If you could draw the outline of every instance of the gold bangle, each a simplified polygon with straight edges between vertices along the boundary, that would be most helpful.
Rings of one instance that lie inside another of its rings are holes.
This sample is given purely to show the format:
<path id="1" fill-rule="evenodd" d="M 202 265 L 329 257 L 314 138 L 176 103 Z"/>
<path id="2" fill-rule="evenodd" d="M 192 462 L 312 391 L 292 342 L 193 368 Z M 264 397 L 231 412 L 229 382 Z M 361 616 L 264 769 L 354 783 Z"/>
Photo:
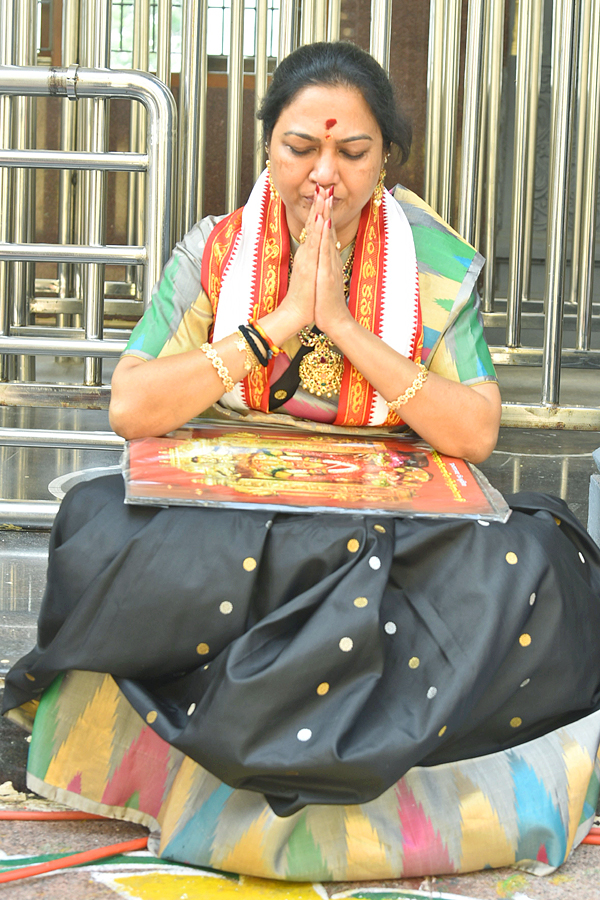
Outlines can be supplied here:
<path id="1" fill-rule="evenodd" d="M 417 392 L 422 388 L 426 381 L 429 373 L 427 368 L 421 362 L 417 363 L 420 370 L 419 372 L 407 390 L 392 401 L 386 401 L 387 406 L 394 412 L 398 412 L 401 407 L 414 397 Z"/>
<path id="2" fill-rule="evenodd" d="M 234 341 L 235 345 L 240 352 L 245 354 L 244 368 L 246 372 L 250 372 L 260 367 L 260 364 L 246 339 L 239 329 L 236 333 L 239 337 Z"/>
<path id="3" fill-rule="evenodd" d="M 227 368 L 212 346 L 206 342 L 200 348 L 205 354 L 217 372 L 224 386 L 226 392 L 231 392 L 235 389 L 235 384 L 231 377 Z"/>

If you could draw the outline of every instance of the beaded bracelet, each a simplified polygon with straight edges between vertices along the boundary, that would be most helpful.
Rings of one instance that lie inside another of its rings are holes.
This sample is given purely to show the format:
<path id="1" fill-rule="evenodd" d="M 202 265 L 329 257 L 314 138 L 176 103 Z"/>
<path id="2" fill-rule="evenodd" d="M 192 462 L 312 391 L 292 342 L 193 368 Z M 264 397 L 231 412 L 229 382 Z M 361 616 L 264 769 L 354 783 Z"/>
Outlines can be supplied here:
<path id="1" fill-rule="evenodd" d="M 205 354 L 215 369 L 224 386 L 226 392 L 228 393 L 233 391 L 235 387 L 235 384 L 230 375 L 229 371 L 214 349 L 209 343 L 204 343 L 200 348 Z"/>
<path id="2" fill-rule="evenodd" d="M 238 329 L 236 333 L 239 337 L 234 341 L 235 345 L 240 352 L 245 354 L 244 368 L 246 372 L 250 372 L 260 367 L 260 364 L 250 345 L 240 330 Z"/>
<path id="3" fill-rule="evenodd" d="M 418 390 L 422 388 L 426 381 L 429 373 L 428 369 L 421 363 L 417 363 L 419 368 L 419 372 L 407 390 L 392 401 L 385 401 L 390 410 L 396 412 L 411 399 L 414 397 Z"/>
<path id="4" fill-rule="evenodd" d="M 251 319 L 249 323 L 250 329 L 257 333 L 260 338 L 262 338 L 263 342 L 270 351 L 272 356 L 276 356 L 280 353 L 280 349 L 275 345 L 255 319 Z"/>

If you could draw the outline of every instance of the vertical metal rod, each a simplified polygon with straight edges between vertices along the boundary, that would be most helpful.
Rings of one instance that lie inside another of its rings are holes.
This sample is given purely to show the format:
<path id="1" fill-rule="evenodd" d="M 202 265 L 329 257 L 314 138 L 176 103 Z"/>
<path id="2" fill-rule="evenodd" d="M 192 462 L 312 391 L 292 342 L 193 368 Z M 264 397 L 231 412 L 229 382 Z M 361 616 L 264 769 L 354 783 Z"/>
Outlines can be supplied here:
<path id="1" fill-rule="evenodd" d="M 580 271 L 582 242 L 581 237 L 582 209 L 584 201 L 584 170 L 586 150 L 589 82 L 589 67 L 595 63 L 590 57 L 591 2 L 585 2 L 580 5 L 577 58 L 577 78 L 574 87 L 574 104 L 576 112 L 576 123 L 574 153 L 575 160 L 574 165 L 575 193 L 573 213 L 573 224 L 570 289 L 568 303 L 577 304 L 580 281 Z"/>
<path id="2" fill-rule="evenodd" d="M 531 234 L 533 219 L 533 196 L 537 111 L 539 96 L 541 64 L 541 42 L 540 38 L 543 10 L 542 0 L 520 0 L 518 12 L 514 136 L 511 233 L 510 237 L 506 343 L 510 347 L 517 347 L 520 343 L 520 326 L 522 302 L 529 285 Z"/>
<path id="3" fill-rule="evenodd" d="M 484 0 L 482 60 L 481 64 L 482 74 L 480 89 L 481 94 L 480 107 L 480 135 L 477 151 L 477 177 L 474 220 L 474 246 L 479 247 L 481 242 L 483 229 L 482 222 L 484 211 L 484 202 L 486 198 L 487 156 L 488 142 L 492 139 L 488 126 L 488 97 L 489 89 L 488 80 L 490 48 L 491 18 L 491 0 Z"/>
<path id="4" fill-rule="evenodd" d="M 304 45 L 313 42 L 314 16 L 314 12 L 315 0 L 302 0 L 301 12 L 300 41 L 300 45 Z"/>
<path id="5" fill-rule="evenodd" d="M 11 224 L 11 190 L 12 178 L 10 169 L 3 166 L 0 170 L 0 241 L 9 243 L 12 239 Z M 13 30 L 13 0 L 6 0 L 0 6 L 0 64 L 5 65 L 12 64 Z M 4 261 L 0 263 L 0 335 L 4 336 L 10 334 L 10 305 L 9 301 L 10 281 L 9 263 Z M 11 149 L 11 139 L 12 98 L 3 95 L 0 99 L 0 146 L 4 149 Z M 0 358 L 0 381 L 8 381 L 11 358 L 3 354 Z"/>
<path id="6" fill-rule="evenodd" d="M 62 244 L 74 243 L 74 190 L 73 179 L 78 177 L 73 170 L 61 170 L 59 174 L 58 225 L 58 242 Z M 79 56 L 79 0 L 63 0 L 62 43 L 62 67 L 77 64 Z M 77 104 L 68 98 L 61 101 L 61 122 L 60 145 L 63 150 L 76 150 Z M 64 263 L 59 263 L 57 268 L 59 295 L 61 299 L 72 296 L 73 288 L 73 267 Z M 61 327 L 71 323 L 69 318 L 60 313 L 56 324 Z"/>
<path id="7" fill-rule="evenodd" d="M 254 124 L 254 137 L 255 141 L 254 154 L 253 180 L 256 181 L 263 169 L 265 160 L 264 145 L 262 138 L 262 123 L 256 117 L 266 91 L 267 81 L 267 19 L 268 5 L 267 0 L 257 0 L 256 7 L 255 52 L 254 106 L 255 113 Z"/>
<path id="8" fill-rule="evenodd" d="M 240 200 L 240 182 L 242 135 L 243 91 L 243 21 L 244 7 L 243 0 L 232 0 L 231 7 L 231 27 L 228 84 L 227 135 L 226 192 L 226 211 L 231 212 L 239 206 Z"/>
<path id="9" fill-rule="evenodd" d="M 314 15 L 314 26 L 313 30 L 314 40 L 320 42 L 325 41 L 327 37 L 327 0 L 315 0 Z"/>
<path id="10" fill-rule="evenodd" d="M 586 127 L 585 153 L 583 163 L 583 181 L 580 234 L 579 264 L 576 299 L 578 303 L 577 322 L 576 349 L 590 349 L 596 233 L 596 215 L 598 188 L 598 175 L 600 140 L 600 0 L 591 0 L 591 11 L 589 57 L 589 70 Z"/>
<path id="11" fill-rule="evenodd" d="M 202 204 L 205 161 L 205 135 L 207 70 L 206 59 L 206 26 L 207 4 L 201 0 L 183 0 L 182 45 L 182 61 L 179 98 L 178 183 L 178 203 L 176 232 L 174 236 L 177 240 L 192 227 L 202 214 Z"/>
<path id="12" fill-rule="evenodd" d="M 456 141 L 456 115 L 458 95 L 458 85 L 460 58 L 460 37 L 462 0 L 446 0 L 445 11 L 445 24 L 444 49 L 442 114 L 443 128 L 440 136 L 441 146 L 440 187 L 438 211 L 445 220 L 451 222 L 453 217 L 454 158 Z"/>
<path id="13" fill-rule="evenodd" d="M 295 15 L 296 9 L 295 0 L 280 0 L 279 36 L 277 60 L 278 64 L 288 55 L 292 52 L 296 45 L 295 40 Z"/>
<path id="14" fill-rule="evenodd" d="M 564 456 L 561 461 L 561 482 L 559 495 L 566 503 L 568 496 L 569 463 L 569 456 Z"/>
<path id="15" fill-rule="evenodd" d="M 468 14 L 464 84 L 462 144 L 458 220 L 458 229 L 462 236 L 472 245 L 475 241 L 474 228 L 475 224 L 478 148 L 481 141 L 481 88 L 482 76 L 484 7 L 483 0 L 470 0 Z"/>
<path id="16" fill-rule="evenodd" d="M 109 64 L 111 0 L 92 0 L 89 5 L 87 18 L 85 22 L 85 46 L 86 62 L 94 68 L 106 68 Z M 101 338 L 103 334 L 104 264 L 91 264 L 86 267 L 83 275 L 84 323 L 86 340 Z M 99 171 L 86 172 L 87 197 L 85 223 L 88 245 L 100 246 L 105 243 L 106 217 L 106 173 Z M 94 99 L 89 102 L 88 112 L 87 149 L 93 152 L 107 152 L 107 100 Z M 90 385 L 102 384 L 102 358 L 85 357 L 83 384 Z"/>
<path id="17" fill-rule="evenodd" d="M 443 60 L 445 9 L 443 0 L 430 0 L 429 46 L 428 51 L 426 131 L 425 148 L 424 194 L 426 202 L 436 210 L 439 210 L 440 178 L 440 171 L 442 136 L 441 130 L 442 112 Z"/>
<path id="18" fill-rule="evenodd" d="M 392 0 L 371 0 L 371 19 L 370 42 L 370 53 L 389 74 L 390 64 L 390 50 L 392 15 Z"/>
<path id="19" fill-rule="evenodd" d="M 328 12 L 327 35 L 327 40 L 331 42 L 338 41 L 340 37 L 341 15 L 341 4 L 340 0 L 329 0 Z"/>
<path id="20" fill-rule="evenodd" d="M 547 260 L 545 290 L 547 309 L 544 331 L 542 401 L 544 405 L 557 405 L 559 400 L 563 305 L 564 301 L 564 271 L 565 267 L 570 151 L 570 108 L 572 84 L 572 64 L 574 53 L 574 18 L 575 0 L 555 0 L 553 27 L 552 68 L 552 107 L 550 137 L 550 173 L 549 178 Z"/>
<path id="21" fill-rule="evenodd" d="M 157 76 L 165 85 L 170 86 L 171 76 L 171 47 L 172 25 L 172 0 L 158 0 L 157 31 Z"/>
<path id="22" fill-rule="evenodd" d="M 132 68 L 148 72 L 149 64 L 149 21 L 150 9 L 149 0 L 134 0 L 134 16 Z M 130 173 L 128 179 L 127 232 L 127 242 L 131 245 L 143 243 L 144 195 L 140 173 Z M 132 103 L 130 110 L 130 128 L 129 149 L 133 152 L 143 152 L 146 128 L 145 111 L 139 103 Z M 127 281 L 136 283 L 136 296 L 140 291 L 140 274 L 137 267 L 127 267 Z"/>
<path id="23" fill-rule="evenodd" d="M 32 170 L 15 169 L 13 176 L 13 241 L 18 242 L 27 242 L 30 238 L 30 203 L 32 199 Z M 35 0 L 20 0 L 15 6 L 14 65 L 25 66 L 34 64 L 32 57 L 32 36 L 35 32 L 34 26 L 36 9 Z M 28 283 L 28 268 L 32 265 L 19 260 L 13 264 L 12 299 L 12 325 L 21 326 L 29 324 Z M 13 148 L 26 149 L 31 147 L 31 106 L 33 101 L 27 97 L 15 97 L 13 105 Z M 18 380 L 29 381 L 35 378 L 35 358 L 18 356 L 16 360 L 16 376 Z"/>
<path id="24" fill-rule="evenodd" d="M 483 303 L 485 311 L 492 311 L 494 302 L 497 204 L 498 174 L 498 136 L 500 125 L 500 110 L 502 87 L 502 63 L 504 36 L 504 9 L 503 4 L 489 0 L 489 24 L 487 70 L 486 111 L 488 140 L 486 144 L 486 214 L 483 224 L 483 253 L 487 261 L 483 275 Z"/>

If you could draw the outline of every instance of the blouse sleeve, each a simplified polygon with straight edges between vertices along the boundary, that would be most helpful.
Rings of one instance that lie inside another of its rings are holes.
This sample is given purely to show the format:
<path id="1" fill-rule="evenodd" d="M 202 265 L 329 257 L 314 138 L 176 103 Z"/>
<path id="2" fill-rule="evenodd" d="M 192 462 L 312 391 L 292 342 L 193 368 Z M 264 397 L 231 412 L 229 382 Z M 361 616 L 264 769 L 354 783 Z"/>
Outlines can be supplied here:
<path id="1" fill-rule="evenodd" d="M 202 257 L 207 238 L 220 217 L 210 216 L 196 224 L 176 246 L 164 269 L 160 280 L 153 290 L 150 305 L 133 330 L 123 356 L 133 356 L 146 360 L 184 352 L 198 347 L 207 341 L 213 318 L 211 304 L 201 285 L 201 271 Z"/>

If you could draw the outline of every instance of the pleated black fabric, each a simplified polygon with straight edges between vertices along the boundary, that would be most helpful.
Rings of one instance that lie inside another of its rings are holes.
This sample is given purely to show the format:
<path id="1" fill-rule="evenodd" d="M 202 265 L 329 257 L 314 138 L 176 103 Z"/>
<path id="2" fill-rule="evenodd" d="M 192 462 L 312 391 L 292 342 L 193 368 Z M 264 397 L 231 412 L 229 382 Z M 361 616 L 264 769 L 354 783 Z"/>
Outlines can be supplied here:
<path id="1" fill-rule="evenodd" d="M 38 646 L 11 669 L 6 681 L 5 710 L 38 696 L 62 670 L 80 669 L 111 673 L 137 711 L 164 738 L 228 784 L 264 793 L 278 815 L 287 815 L 309 803 L 360 803 L 376 798 L 415 764 L 428 765 L 495 752 L 538 736 L 597 709 L 600 704 L 600 552 L 561 500 L 528 493 L 509 498 L 513 512 L 507 525 L 472 521 L 301 514 L 194 508 L 125 506 L 120 475 L 80 484 L 66 495 L 52 533 L 47 587 L 39 621 Z"/>

